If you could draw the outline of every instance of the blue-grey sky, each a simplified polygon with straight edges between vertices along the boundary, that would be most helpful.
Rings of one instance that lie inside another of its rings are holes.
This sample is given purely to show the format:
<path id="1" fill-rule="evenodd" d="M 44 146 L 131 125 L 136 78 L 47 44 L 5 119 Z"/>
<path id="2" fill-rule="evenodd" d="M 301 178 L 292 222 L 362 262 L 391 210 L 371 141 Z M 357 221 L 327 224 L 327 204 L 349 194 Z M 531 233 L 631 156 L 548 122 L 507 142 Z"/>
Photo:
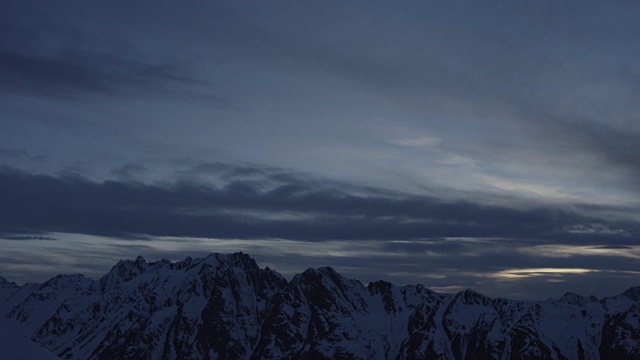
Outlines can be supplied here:
<path id="1" fill-rule="evenodd" d="M 420 283 L 442 292 L 472 288 L 492 296 L 540 299 L 571 291 L 602 296 L 640 285 L 640 98 L 640 2 L 370 2 L 168 2 L 3 1 L 0 10 L 0 275 L 15 281 L 41 281 L 60 272 L 80 272 L 98 277 L 120 258 L 177 259 L 214 252 L 246 251 L 260 262 L 288 275 L 312 266 L 332 266 L 345 275 L 365 281 L 383 279 L 399 284 Z"/>

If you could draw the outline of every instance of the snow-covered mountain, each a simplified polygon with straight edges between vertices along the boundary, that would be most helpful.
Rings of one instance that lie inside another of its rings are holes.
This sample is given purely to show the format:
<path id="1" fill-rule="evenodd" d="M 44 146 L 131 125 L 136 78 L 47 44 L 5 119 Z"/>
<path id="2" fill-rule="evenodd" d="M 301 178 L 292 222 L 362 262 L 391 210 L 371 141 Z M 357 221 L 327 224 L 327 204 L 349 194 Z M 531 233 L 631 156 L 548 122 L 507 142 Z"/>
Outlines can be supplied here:
<path id="1" fill-rule="evenodd" d="M 213 254 L 203 259 L 188 259 L 173 263 L 167 260 L 148 263 L 140 257 L 133 261 L 121 261 L 97 282 L 80 275 L 59 275 L 42 284 L 17 285 L 0 278 L 0 312 L 21 331 L 27 332 L 37 344 L 64 359 L 601 359 L 640 359 L 640 287 L 632 288 L 617 296 L 601 299 L 568 293 L 559 299 L 535 302 L 488 298 L 470 289 L 453 295 L 436 293 L 420 285 L 399 287 L 383 281 L 377 281 L 365 286 L 358 281 L 346 279 L 330 268 L 309 269 L 288 281 L 270 268 L 261 269 L 247 254 L 237 253 L 228 255 Z"/>

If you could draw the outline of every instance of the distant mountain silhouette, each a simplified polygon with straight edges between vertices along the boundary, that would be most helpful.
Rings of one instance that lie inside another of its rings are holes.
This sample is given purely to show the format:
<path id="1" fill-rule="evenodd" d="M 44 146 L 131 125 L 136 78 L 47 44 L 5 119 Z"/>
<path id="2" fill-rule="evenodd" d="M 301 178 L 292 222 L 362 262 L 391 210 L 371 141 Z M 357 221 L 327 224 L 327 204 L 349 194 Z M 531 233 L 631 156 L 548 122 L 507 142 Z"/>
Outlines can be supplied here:
<path id="1" fill-rule="evenodd" d="M 399 287 L 380 280 L 365 286 L 357 280 L 348 280 L 329 267 L 307 270 L 288 281 L 275 271 L 260 268 L 250 256 L 240 253 L 227 255 L 214 254 L 202 259 L 189 258 L 173 263 L 167 260 L 147 263 L 143 258 L 118 262 L 104 277 L 95 281 L 80 275 L 59 275 L 41 284 L 18 285 L 0 277 L 0 309 L 9 322 L 32 335 L 32 340 L 63 359 L 480 359 L 640 359 L 640 288 L 632 288 L 619 295 L 602 299 L 569 293 L 557 300 L 537 301 L 519 301 L 489 298 L 469 289 L 457 294 L 440 294 L 420 285 Z"/>

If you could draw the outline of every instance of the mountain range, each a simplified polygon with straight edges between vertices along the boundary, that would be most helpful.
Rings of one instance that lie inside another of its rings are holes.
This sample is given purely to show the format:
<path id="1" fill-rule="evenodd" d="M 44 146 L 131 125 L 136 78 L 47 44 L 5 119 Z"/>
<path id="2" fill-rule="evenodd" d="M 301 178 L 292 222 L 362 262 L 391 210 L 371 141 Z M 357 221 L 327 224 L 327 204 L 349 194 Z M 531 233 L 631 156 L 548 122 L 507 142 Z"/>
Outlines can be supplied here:
<path id="1" fill-rule="evenodd" d="M 236 253 L 172 262 L 167 260 L 147 262 L 141 257 L 119 262 L 98 281 L 80 275 L 59 275 L 41 284 L 29 283 L 21 286 L 0 277 L 0 310 L 2 323 L 28 335 L 35 343 L 62 359 L 433 359 L 640 359 L 640 287 L 633 287 L 618 295 L 600 299 L 567 292 L 562 298 L 542 301 L 521 301 L 487 297 L 470 289 L 452 295 L 435 292 L 421 285 L 396 286 L 382 280 L 366 284 L 344 277 L 329 267 L 306 270 L 289 281 L 274 270 L 260 267 L 248 254 Z"/>

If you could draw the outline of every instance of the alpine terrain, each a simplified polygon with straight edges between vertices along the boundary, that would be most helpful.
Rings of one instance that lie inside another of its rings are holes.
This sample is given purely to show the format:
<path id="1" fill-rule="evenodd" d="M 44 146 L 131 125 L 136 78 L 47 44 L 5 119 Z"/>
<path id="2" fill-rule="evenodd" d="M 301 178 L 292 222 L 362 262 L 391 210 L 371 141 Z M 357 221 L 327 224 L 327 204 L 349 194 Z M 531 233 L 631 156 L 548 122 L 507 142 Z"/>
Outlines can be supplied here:
<path id="1" fill-rule="evenodd" d="M 396 286 L 384 281 L 373 282 L 366 286 L 358 281 L 345 278 L 329 267 L 307 270 L 289 280 L 267 267 L 262 270 L 248 254 L 236 253 L 228 255 L 214 254 L 202 259 L 188 258 L 179 262 L 162 261 L 147 262 L 142 258 L 118 262 L 102 279 L 93 280 L 81 275 L 59 275 L 41 284 L 18 285 L 0 277 L 0 310 L 3 315 L 2 324 L 11 324 L 16 332 L 27 333 L 36 344 L 63 359 L 427 359 L 640 359 L 640 287 L 631 288 L 619 295 L 600 299 L 569 293 L 558 299 L 542 301 L 518 301 L 490 298 L 471 290 L 453 294 L 436 293 L 420 285 Z"/>

